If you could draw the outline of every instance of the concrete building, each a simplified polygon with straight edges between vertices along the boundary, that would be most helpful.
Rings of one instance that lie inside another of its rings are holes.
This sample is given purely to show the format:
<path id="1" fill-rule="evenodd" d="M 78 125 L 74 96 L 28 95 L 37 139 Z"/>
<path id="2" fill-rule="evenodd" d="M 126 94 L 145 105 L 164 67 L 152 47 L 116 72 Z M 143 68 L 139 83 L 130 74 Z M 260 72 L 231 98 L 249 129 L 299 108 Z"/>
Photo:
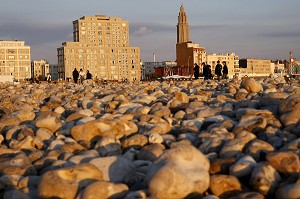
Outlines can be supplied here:
<path id="1" fill-rule="evenodd" d="M 182 4 L 180 8 L 179 17 L 178 15 L 177 34 L 176 54 L 176 58 L 177 66 L 182 68 L 178 69 L 182 72 L 182 75 L 187 76 L 191 76 L 193 73 L 193 68 L 195 63 L 197 63 L 200 67 L 202 62 L 206 61 L 206 50 L 198 44 L 194 43 L 193 42 L 189 40 L 189 26 L 188 24 L 186 12 L 185 12 L 183 4 Z"/>
<path id="2" fill-rule="evenodd" d="M 30 46 L 26 46 L 24 41 L 0 41 L 0 75 L 7 76 L 13 76 L 14 79 L 20 81 L 31 77 L 31 66 L 30 62 L 31 58 L 30 50 Z"/>
<path id="3" fill-rule="evenodd" d="M 140 50 L 138 47 L 130 47 L 129 42 L 129 28 L 128 21 L 117 17 L 109 17 L 101 15 L 94 16 L 84 16 L 77 20 L 73 21 L 73 42 L 64 42 L 61 47 L 57 49 L 58 59 L 58 68 L 59 78 L 63 79 L 72 78 L 72 72 L 76 67 L 78 71 L 81 67 L 84 71 L 89 70 L 93 76 L 93 78 L 112 80 L 121 80 L 126 79 L 130 81 L 139 81 L 141 77 Z"/>
<path id="4" fill-rule="evenodd" d="M 257 59 L 252 59 L 246 58 L 248 59 L 240 59 L 239 62 L 239 77 L 247 76 L 254 77 L 262 76 L 263 77 L 269 76 L 272 74 L 274 74 L 274 69 L 272 72 L 271 64 L 271 60 Z"/>
<path id="5" fill-rule="evenodd" d="M 45 78 L 46 77 L 49 72 L 50 74 L 50 66 L 48 62 L 46 60 L 42 59 L 40 60 L 36 60 L 32 61 L 31 66 L 32 73 L 32 77 L 41 77 L 41 76 Z"/>
<path id="6" fill-rule="evenodd" d="M 226 63 L 228 67 L 228 77 L 231 78 L 236 75 L 238 75 L 238 73 L 236 73 L 236 69 L 240 68 L 239 67 L 239 57 L 234 53 L 230 53 L 225 54 L 207 54 L 206 57 L 206 63 L 209 65 L 211 65 L 212 73 L 214 73 L 216 64 L 217 64 L 217 61 L 220 61 L 221 65 L 223 61 L 226 61 Z"/>
<path id="7" fill-rule="evenodd" d="M 293 64 L 294 75 L 295 74 L 300 74 L 300 61 L 296 61 L 296 59 Z"/>
<path id="8" fill-rule="evenodd" d="M 286 74 L 285 71 L 285 69 L 284 64 L 279 62 L 280 61 L 275 61 L 277 62 L 271 62 L 271 70 L 272 74 L 281 76 Z"/>
<path id="9" fill-rule="evenodd" d="M 58 65 L 51 64 L 49 65 L 50 71 L 49 70 L 52 80 L 58 80 L 59 79 L 58 72 Z"/>

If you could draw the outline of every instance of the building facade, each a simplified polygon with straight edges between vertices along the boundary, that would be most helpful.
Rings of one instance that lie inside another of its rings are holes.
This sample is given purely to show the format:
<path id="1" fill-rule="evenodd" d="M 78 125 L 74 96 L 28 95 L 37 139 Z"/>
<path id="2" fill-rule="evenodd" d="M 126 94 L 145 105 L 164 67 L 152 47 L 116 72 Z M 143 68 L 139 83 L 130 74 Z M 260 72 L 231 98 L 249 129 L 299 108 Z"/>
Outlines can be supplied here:
<path id="1" fill-rule="evenodd" d="M 183 42 L 185 43 L 180 43 L 176 44 L 176 58 L 178 67 L 182 67 L 182 71 L 187 71 L 182 73 L 184 74 L 182 75 L 189 76 L 193 74 L 193 68 L 195 63 L 201 66 L 201 63 L 206 61 L 206 52 L 205 48 L 199 46 L 199 44 L 197 44 L 190 42 Z M 202 67 L 200 67 L 200 72 L 202 72 Z"/>
<path id="2" fill-rule="evenodd" d="M 26 46 L 24 41 L 0 41 L 0 75 L 11 76 L 16 80 L 20 81 L 21 80 L 29 79 L 31 76 L 31 66 L 30 62 L 31 58 L 30 46 Z"/>
<path id="3" fill-rule="evenodd" d="M 234 76 L 238 75 L 238 73 L 236 73 L 236 71 L 239 67 L 239 57 L 234 53 L 230 53 L 225 54 L 207 54 L 206 57 L 206 63 L 209 65 L 211 65 L 212 73 L 214 73 L 215 69 L 216 64 L 217 66 L 217 61 L 220 61 L 221 65 L 223 61 L 225 61 L 228 68 L 228 77 L 231 78 Z"/>
<path id="4" fill-rule="evenodd" d="M 50 71 L 49 72 L 51 76 L 51 79 L 54 80 L 58 80 L 59 79 L 58 70 L 58 65 L 52 64 L 49 65 Z"/>
<path id="5" fill-rule="evenodd" d="M 58 59 L 58 70 L 59 78 L 62 79 L 72 78 L 72 71 L 76 68 L 90 71 L 94 78 L 112 80 L 122 80 L 126 79 L 130 81 L 139 81 L 141 77 L 140 50 L 138 47 L 130 47 L 129 42 L 129 28 L 128 21 L 117 17 L 109 17 L 101 15 L 94 16 L 84 16 L 77 20 L 73 21 L 73 42 L 64 42 L 61 47 L 57 49 Z"/>
<path id="6" fill-rule="evenodd" d="M 32 61 L 31 65 L 32 77 L 44 77 L 44 78 L 46 77 L 49 72 L 50 74 L 50 66 L 48 62 L 46 60 L 42 59 L 43 60 L 36 60 Z"/>
<path id="7" fill-rule="evenodd" d="M 271 76 L 269 75 L 274 74 L 274 70 L 272 70 L 271 65 L 271 60 L 259 59 L 252 59 L 246 58 L 248 59 L 240 59 L 239 62 L 239 77 L 247 76 L 256 77 L 260 77 L 258 76 L 264 77 Z"/>

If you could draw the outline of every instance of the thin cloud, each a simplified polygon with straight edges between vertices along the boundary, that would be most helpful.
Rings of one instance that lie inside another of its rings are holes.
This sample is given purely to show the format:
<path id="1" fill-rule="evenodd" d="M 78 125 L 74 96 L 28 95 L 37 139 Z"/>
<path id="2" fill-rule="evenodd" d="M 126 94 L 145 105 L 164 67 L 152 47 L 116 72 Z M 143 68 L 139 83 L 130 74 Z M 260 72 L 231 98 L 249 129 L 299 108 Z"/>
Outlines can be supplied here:
<path id="1" fill-rule="evenodd" d="M 138 29 L 139 30 L 134 31 L 134 34 L 137 35 L 144 35 L 148 34 L 152 32 L 153 31 L 145 26 L 143 26 Z"/>
<path id="2" fill-rule="evenodd" d="M 260 36 L 267 37 L 282 38 L 299 38 L 300 32 L 300 30 L 293 30 L 295 31 L 291 30 L 292 31 L 287 30 L 285 31 L 272 32 L 264 33 L 260 34 Z"/>
<path id="3" fill-rule="evenodd" d="M 134 22 L 130 24 L 130 34 L 138 35 L 140 36 L 147 35 L 151 33 L 165 32 L 174 31 L 172 32 L 176 31 L 176 26 L 172 26 L 163 24 L 153 23 L 146 23 L 148 22 L 142 23 L 134 23 Z"/>

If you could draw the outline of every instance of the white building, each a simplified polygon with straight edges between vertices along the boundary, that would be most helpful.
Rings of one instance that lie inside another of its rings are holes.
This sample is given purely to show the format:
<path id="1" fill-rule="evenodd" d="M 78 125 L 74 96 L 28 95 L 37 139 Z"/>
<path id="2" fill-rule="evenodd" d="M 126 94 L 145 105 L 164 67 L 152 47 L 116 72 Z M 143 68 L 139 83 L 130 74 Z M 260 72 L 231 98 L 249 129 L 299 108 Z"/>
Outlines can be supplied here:
<path id="1" fill-rule="evenodd" d="M 30 59 L 31 61 L 30 50 L 30 46 L 25 46 L 25 42 L 23 41 L 2 41 L 4 40 L 0 41 L 0 75 L 9 76 L 13 76 L 14 79 L 20 81 L 31 77 L 31 66 Z"/>

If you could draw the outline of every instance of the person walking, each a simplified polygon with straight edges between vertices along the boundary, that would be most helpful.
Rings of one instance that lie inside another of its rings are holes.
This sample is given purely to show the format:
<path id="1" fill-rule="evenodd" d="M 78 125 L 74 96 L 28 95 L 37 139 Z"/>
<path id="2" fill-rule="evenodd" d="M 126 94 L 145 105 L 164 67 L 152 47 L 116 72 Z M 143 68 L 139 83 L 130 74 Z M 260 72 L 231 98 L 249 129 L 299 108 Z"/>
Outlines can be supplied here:
<path id="1" fill-rule="evenodd" d="M 220 81 L 222 74 L 222 65 L 221 65 L 219 60 L 218 59 L 217 64 L 215 67 L 215 75 L 217 75 L 218 79 L 218 81 Z"/>
<path id="2" fill-rule="evenodd" d="M 223 75 L 223 79 L 227 79 L 228 77 L 228 68 L 226 64 L 226 61 L 221 62 L 223 63 L 223 70 L 222 71 Z"/>
<path id="3" fill-rule="evenodd" d="M 193 71 L 194 69 L 194 75 L 195 79 L 198 79 L 199 77 L 199 70 L 200 68 L 198 64 L 196 62 L 194 65 Z"/>
<path id="4" fill-rule="evenodd" d="M 83 82 L 85 79 L 85 75 L 86 75 L 82 68 L 81 68 L 79 72 L 79 75 L 80 83 L 84 83 Z"/>
<path id="5" fill-rule="evenodd" d="M 86 79 L 92 79 L 92 74 L 88 71 L 90 70 L 87 70 Z"/>
<path id="6" fill-rule="evenodd" d="M 79 74 L 79 73 L 76 68 L 75 68 L 72 74 L 74 83 L 77 83 L 78 82 Z"/>

